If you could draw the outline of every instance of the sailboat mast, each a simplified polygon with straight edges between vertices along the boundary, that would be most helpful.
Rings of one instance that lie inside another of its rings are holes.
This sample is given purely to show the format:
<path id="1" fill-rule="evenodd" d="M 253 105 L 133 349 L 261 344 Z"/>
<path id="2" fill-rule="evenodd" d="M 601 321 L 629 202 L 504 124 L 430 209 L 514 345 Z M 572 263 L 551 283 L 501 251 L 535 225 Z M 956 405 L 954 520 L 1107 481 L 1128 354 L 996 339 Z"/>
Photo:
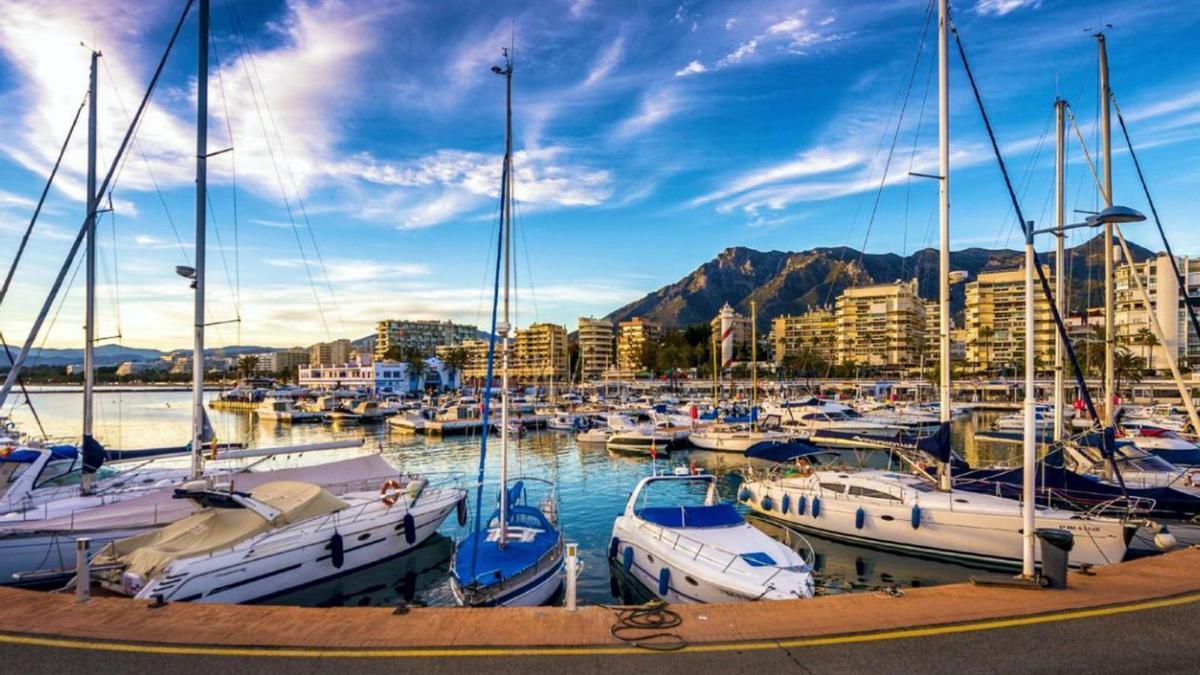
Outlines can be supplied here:
<path id="1" fill-rule="evenodd" d="M 199 17 L 196 160 L 195 222 L 194 313 L 193 377 L 193 400 L 191 460 L 192 477 L 198 477 L 201 473 L 201 449 L 204 414 L 203 390 L 205 369 L 204 348 L 205 314 L 206 198 L 206 181 L 208 106 L 208 80 L 209 0 L 199 0 Z"/>
<path id="2" fill-rule="evenodd" d="M 93 435 L 94 409 L 93 403 L 95 379 L 95 356 L 94 351 L 95 333 L 96 213 L 98 209 L 96 190 L 97 162 L 97 71 L 99 52 L 92 50 L 88 104 L 88 122 L 86 199 L 87 203 L 85 257 L 86 273 L 83 367 L 84 381 L 82 420 L 82 434 L 85 444 Z"/>
<path id="3" fill-rule="evenodd" d="M 1055 270 L 1055 301 L 1060 316 L 1065 316 L 1067 308 L 1065 291 L 1064 228 L 1065 136 L 1065 112 L 1066 102 L 1059 97 L 1055 102 L 1056 136 L 1055 167 L 1055 223 L 1056 231 Z M 1054 369 L 1054 442 L 1061 442 L 1065 433 L 1064 348 L 1061 334 L 1055 330 Z"/>
<path id="4" fill-rule="evenodd" d="M 938 0 L 938 55 L 939 185 L 939 230 L 940 234 L 939 257 L 939 341 L 940 378 L 939 387 L 940 421 L 944 424 L 949 424 L 951 407 L 950 384 L 951 371 L 950 354 L 950 297 L 949 174 L 950 170 L 949 149 L 949 69 L 948 0 Z M 950 462 L 942 462 L 939 468 L 939 481 L 941 489 L 950 490 Z"/>
<path id="5" fill-rule="evenodd" d="M 502 549 L 507 543 L 507 518 L 509 509 L 507 488 L 509 425 L 509 375 L 510 355 L 509 344 L 510 316 L 511 228 L 512 180 L 512 62 L 510 52 L 505 49 L 505 69 L 494 71 L 506 78 L 506 97 L 505 151 L 502 173 L 501 225 L 503 241 L 504 273 L 503 302 L 503 319 L 497 328 L 501 342 L 501 421 L 499 539 L 498 544 Z"/>
<path id="6" fill-rule="evenodd" d="M 757 373 L 758 369 L 757 362 L 757 345 L 756 322 L 756 302 L 751 300 L 751 334 L 752 342 L 751 346 L 752 366 L 751 419 L 753 430 L 757 431 Z"/>
<path id="7" fill-rule="evenodd" d="M 1104 261 L 1104 305 L 1106 332 L 1105 345 L 1104 387 L 1105 403 L 1103 409 L 1105 428 L 1111 428 L 1114 422 L 1115 390 L 1115 323 L 1114 292 L 1113 227 L 1111 222 L 1105 222 L 1102 250 Z M 1113 205 L 1110 98 L 1108 58 L 1104 33 L 1100 32 L 1096 35 L 1099 53 L 1100 114 L 1103 172 L 1103 200 L 1106 208 Z"/>

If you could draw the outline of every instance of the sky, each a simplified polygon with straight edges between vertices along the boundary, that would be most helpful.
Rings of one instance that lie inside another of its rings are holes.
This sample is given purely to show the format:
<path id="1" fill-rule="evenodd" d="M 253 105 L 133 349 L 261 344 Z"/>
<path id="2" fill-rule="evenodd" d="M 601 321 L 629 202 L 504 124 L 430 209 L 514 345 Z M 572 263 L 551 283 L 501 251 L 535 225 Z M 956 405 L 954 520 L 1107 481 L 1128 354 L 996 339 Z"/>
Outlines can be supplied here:
<path id="1" fill-rule="evenodd" d="M 213 0 L 209 88 L 209 152 L 226 151 L 209 159 L 208 344 L 286 346 L 369 334 L 381 318 L 438 318 L 486 326 L 504 134 L 504 80 L 489 71 L 512 46 L 516 185 L 516 325 L 548 320 L 574 328 L 577 316 L 602 315 L 684 275 L 731 245 L 792 251 L 836 245 L 904 254 L 936 243 L 937 182 L 907 174 L 937 172 L 936 26 L 926 0 L 625 1 Z M 959 0 L 951 8 L 1028 218 L 1050 225 L 1053 212 L 1053 101 L 1068 99 L 1090 158 L 1097 155 L 1097 49 L 1089 33 L 1107 24 L 1112 83 L 1175 250 L 1200 254 L 1194 191 L 1200 178 L 1200 63 L 1191 40 L 1200 26 L 1200 1 Z M 98 145 L 103 178 L 184 7 L 184 0 L 152 2 L 9 0 L 0 4 L 0 266 L 7 268 L 87 87 L 90 49 L 100 50 Z M 173 268 L 194 263 L 197 19 L 191 11 L 114 183 L 110 206 L 98 225 L 98 336 L 109 342 L 164 349 L 191 346 L 192 292 Z M 951 48 L 951 247 L 1018 247 L 1022 242 L 960 60 Z M 0 318 L 6 340 L 21 343 L 85 216 L 86 119 L 74 134 Z M 80 347 L 82 340 L 83 273 L 77 262 L 34 347 Z M 1067 210 L 1096 208 L 1098 197 L 1081 143 L 1069 128 Z M 1117 203 L 1148 209 L 1114 118 L 1114 192 Z M 1129 239 L 1161 249 L 1152 224 L 1126 226 Z"/>

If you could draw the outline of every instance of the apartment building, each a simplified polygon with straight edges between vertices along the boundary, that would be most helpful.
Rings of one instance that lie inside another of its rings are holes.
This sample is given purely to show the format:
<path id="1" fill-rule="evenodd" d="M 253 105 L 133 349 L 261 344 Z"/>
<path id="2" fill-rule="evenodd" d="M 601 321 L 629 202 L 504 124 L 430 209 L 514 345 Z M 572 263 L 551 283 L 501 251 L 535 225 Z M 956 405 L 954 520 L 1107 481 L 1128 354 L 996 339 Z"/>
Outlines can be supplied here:
<path id="1" fill-rule="evenodd" d="M 626 321 L 620 322 L 617 340 L 617 363 L 620 370 L 626 372 L 637 372 L 653 365 L 644 363 L 643 357 L 645 343 L 656 340 L 662 336 L 662 328 L 654 323 L 646 321 L 639 317 L 635 317 Z"/>
<path id="2" fill-rule="evenodd" d="M 847 289 L 837 298 L 835 312 L 837 361 L 840 365 L 855 364 L 867 366 L 905 368 L 918 365 L 926 321 L 924 304 L 917 294 L 917 279 L 899 281 L 889 284 L 879 284 Z"/>
<path id="3" fill-rule="evenodd" d="M 601 376 L 608 368 L 614 364 L 615 350 L 614 343 L 614 328 L 612 322 L 607 319 L 599 319 L 591 317 L 580 317 L 578 321 L 578 331 L 577 335 L 578 351 L 581 362 L 582 378 L 587 379 L 595 379 Z"/>
<path id="4" fill-rule="evenodd" d="M 309 355 L 308 364 L 313 365 L 332 365 L 345 363 L 350 360 L 352 348 L 350 340 L 346 339 L 341 339 L 330 342 L 317 343 L 309 347 Z"/>
<path id="5" fill-rule="evenodd" d="M 477 339 L 479 332 L 475 326 L 458 324 L 448 321 L 426 320 L 386 320 L 377 322 L 374 346 L 374 360 L 382 360 L 390 347 L 397 346 L 403 349 L 416 348 L 422 355 L 429 356 L 435 354 L 438 347 L 463 344 L 466 340 Z"/>
<path id="6" fill-rule="evenodd" d="M 773 347 L 774 361 L 777 366 L 781 365 L 788 356 L 794 355 L 811 354 L 830 364 L 835 363 L 837 356 L 837 324 L 835 314 L 826 308 L 816 308 L 799 315 L 784 315 L 775 317 L 772 321 L 770 337 Z"/>
<path id="7" fill-rule="evenodd" d="M 1165 254 L 1160 254 L 1154 258 L 1134 265 L 1150 300 L 1150 308 L 1146 307 L 1128 266 L 1122 261 L 1114 273 L 1115 324 L 1118 343 L 1146 361 L 1147 367 L 1157 370 L 1167 370 L 1169 366 L 1166 359 L 1167 349 L 1175 354 L 1180 363 L 1186 365 L 1200 363 L 1200 339 L 1191 328 L 1184 298 L 1180 297 L 1178 280 L 1174 276 L 1170 258 Z M 1200 260 L 1193 260 L 1187 257 L 1177 257 L 1176 261 L 1182 277 L 1186 280 L 1187 294 L 1194 297 L 1200 294 Z M 1166 339 L 1162 341 L 1153 336 L 1151 311 L 1157 319 Z"/>
<path id="8" fill-rule="evenodd" d="M 970 368 L 984 372 L 992 372 L 1015 367 L 1024 362 L 1025 346 L 1025 272 L 1023 267 L 1017 269 L 983 272 L 966 286 L 966 300 L 965 321 L 967 332 L 967 361 Z M 1052 366 L 1055 332 L 1049 300 L 1039 291 L 1034 297 L 1034 317 L 1035 325 L 1034 342 L 1035 354 L 1043 369 Z M 1042 266 L 1047 278 L 1053 285 L 1053 274 L 1049 266 Z"/>

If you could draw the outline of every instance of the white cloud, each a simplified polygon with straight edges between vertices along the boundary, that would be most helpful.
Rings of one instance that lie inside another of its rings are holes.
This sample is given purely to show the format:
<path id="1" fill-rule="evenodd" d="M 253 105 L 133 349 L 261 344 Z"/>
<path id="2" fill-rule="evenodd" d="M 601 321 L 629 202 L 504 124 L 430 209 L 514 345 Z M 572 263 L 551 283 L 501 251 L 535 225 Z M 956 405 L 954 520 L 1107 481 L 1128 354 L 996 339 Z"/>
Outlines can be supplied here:
<path id="1" fill-rule="evenodd" d="M 698 74 L 706 72 L 708 69 L 704 64 L 697 60 L 693 60 L 684 67 L 675 72 L 675 77 L 685 77 L 689 75 Z"/>
<path id="2" fill-rule="evenodd" d="M 644 94 L 637 111 L 632 115 L 619 123 L 615 130 L 615 137 L 619 139 L 627 139 L 641 134 L 670 118 L 683 107 L 683 99 L 672 89 L 665 88 L 651 91 Z"/>
<path id="3" fill-rule="evenodd" d="M 1040 8 L 1041 4 L 1041 0 L 978 0 L 974 8 L 977 13 L 987 15 L 1002 16 L 1021 8 L 1027 7 L 1035 9 Z"/>
<path id="4" fill-rule="evenodd" d="M 485 206 L 498 198 L 502 164 L 501 156 L 484 153 L 445 149 L 406 163 L 381 162 L 364 155 L 343 162 L 336 168 L 339 173 L 358 177 L 371 183 L 405 189 L 377 203 L 367 205 L 366 216 L 378 218 L 399 215 L 402 227 L 423 227 L 447 221 L 453 217 Z M 514 152 L 515 194 L 519 202 L 527 205 L 553 207 L 593 206 L 605 202 L 613 192 L 610 172 L 567 163 L 568 150 L 557 145 Z"/>
<path id="5" fill-rule="evenodd" d="M 612 42 L 602 53 L 592 68 L 584 82 L 584 87 L 591 87 L 602 81 L 618 64 L 622 57 L 625 39 L 622 35 Z"/>
<path id="6" fill-rule="evenodd" d="M 569 7 L 569 12 L 572 18 L 576 18 L 577 19 L 584 15 L 591 6 L 591 0 L 572 0 L 572 1 Z"/>
<path id="7" fill-rule="evenodd" d="M 823 29 L 832 24 L 836 20 L 832 15 L 822 18 L 813 26 L 807 18 L 808 10 L 803 9 L 794 14 L 769 24 L 764 30 L 742 41 L 731 51 L 716 63 L 716 68 L 724 68 L 740 64 L 756 56 L 762 57 L 764 53 L 775 53 L 806 54 L 812 47 L 845 39 L 848 34 L 827 32 Z M 728 22 L 725 29 L 730 30 L 734 25 Z"/>

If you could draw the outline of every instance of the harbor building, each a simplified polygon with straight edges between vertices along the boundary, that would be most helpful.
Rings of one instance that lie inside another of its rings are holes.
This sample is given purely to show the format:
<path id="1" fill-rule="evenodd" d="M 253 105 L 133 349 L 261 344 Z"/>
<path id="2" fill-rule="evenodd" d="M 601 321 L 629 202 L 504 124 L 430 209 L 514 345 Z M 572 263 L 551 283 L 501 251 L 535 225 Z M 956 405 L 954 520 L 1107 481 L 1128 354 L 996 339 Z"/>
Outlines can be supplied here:
<path id="1" fill-rule="evenodd" d="M 461 344 L 443 345 L 436 348 L 437 359 L 448 363 L 452 360 L 450 355 L 456 350 L 461 349 L 466 357 L 459 373 L 462 381 L 477 384 L 482 382 L 486 376 L 487 370 L 488 340 L 476 337 L 465 340 Z M 496 372 L 499 373 L 499 367 L 497 363 Z"/>
<path id="2" fill-rule="evenodd" d="M 419 350 L 422 355 L 434 355 L 438 347 L 459 345 L 468 340 L 479 338 L 479 330 L 474 326 L 454 323 L 450 321 L 424 320 L 386 320 L 377 322 L 374 344 L 374 358 L 381 361 L 391 347 L 397 346 L 405 350 L 412 348 Z"/>
<path id="3" fill-rule="evenodd" d="M 350 340 L 346 339 L 341 339 L 330 342 L 317 343 L 309 347 L 309 357 L 308 364 L 313 365 L 329 365 L 347 363 L 350 359 L 352 348 Z"/>
<path id="4" fill-rule="evenodd" d="M 661 327 L 654 323 L 646 321 L 639 317 L 635 317 L 625 321 L 620 322 L 617 340 L 617 364 L 620 371 L 635 373 L 644 370 L 651 365 L 645 363 L 645 344 L 660 339 L 662 332 Z"/>
<path id="5" fill-rule="evenodd" d="M 837 336 L 837 362 L 842 365 L 859 365 L 881 367 L 906 368 L 919 365 L 919 352 L 922 347 L 926 319 L 924 302 L 917 296 L 917 279 L 847 289 L 837 298 L 835 313 Z"/>
<path id="6" fill-rule="evenodd" d="M 369 363 L 350 362 L 342 364 L 324 364 L 299 366 L 298 385 L 303 388 L 326 390 L 362 390 L 369 394 L 395 394 L 422 391 L 429 388 L 435 388 L 443 390 L 457 388 L 459 383 L 459 374 L 448 370 L 443 362 L 436 358 L 427 358 L 420 373 L 410 373 L 410 364 L 385 361 Z"/>
<path id="7" fill-rule="evenodd" d="M 564 381 L 569 379 L 569 365 L 567 332 L 564 326 L 547 323 L 535 323 L 524 329 L 516 330 L 511 346 L 514 350 L 510 363 L 510 374 L 520 381 L 529 382 Z"/>
<path id="8" fill-rule="evenodd" d="M 1134 265 L 1150 300 L 1151 307 L 1146 307 L 1128 266 L 1122 261 L 1114 273 L 1115 324 L 1118 343 L 1136 356 L 1144 359 L 1148 368 L 1161 371 L 1170 369 L 1165 355 L 1169 349 L 1183 366 L 1200 363 L 1200 338 L 1190 328 L 1190 320 L 1172 268 L 1170 258 L 1164 253 L 1156 257 Z M 1176 263 L 1186 283 L 1188 297 L 1200 293 L 1200 259 L 1194 265 L 1189 257 L 1176 257 Z M 1151 318 L 1151 311 L 1155 315 L 1166 339 L 1161 342 L 1154 334 Z"/>
<path id="9" fill-rule="evenodd" d="M 258 354 L 258 371 L 267 373 L 288 372 L 303 365 L 309 365 L 309 350 L 299 347 Z"/>
<path id="10" fill-rule="evenodd" d="M 577 344 L 583 379 L 597 379 L 614 363 L 614 328 L 611 320 L 589 317 L 580 317 L 578 323 Z"/>
<path id="11" fill-rule="evenodd" d="M 967 331 L 967 360 L 971 368 L 984 372 L 1015 368 L 1024 361 L 1025 337 L 1025 271 L 1023 267 L 1016 269 L 982 272 L 966 286 L 965 322 Z M 1037 361 L 1044 370 L 1052 367 L 1055 329 L 1052 319 L 1049 300 L 1039 291 L 1035 295 L 1034 316 L 1035 326 L 1034 345 Z M 1053 285 L 1052 270 L 1047 266 L 1042 266 L 1048 280 Z"/>
<path id="12" fill-rule="evenodd" d="M 775 366 L 781 366 L 788 357 L 802 357 L 810 355 L 830 364 L 836 361 L 837 326 L 835 314 L 826 308 L 816 308 L 799 315 L 784 315 L 775 317 L 772 321 L 770 337 L 773 347 Z"/>
<path id="13" fill-rule="evenodd" d="M 169 370 L 172 364 L 170 361 L 158 360 L 152 360 L 150 361 L 129 361 L 119 364 L 115 372 L 116 376 L 124 376 L 139 375 L 158 372 L 165 372 Z"/>
<path id="14" fill-rule="evenodd" d="M 738 348 L 749 345 L 752 335 L 751 318 L 742 315 L 734 310 L 727 301 L 710 323 L 712 346 L 719 350 L 722 369 L 728 367 L 735 358 Z"/>

